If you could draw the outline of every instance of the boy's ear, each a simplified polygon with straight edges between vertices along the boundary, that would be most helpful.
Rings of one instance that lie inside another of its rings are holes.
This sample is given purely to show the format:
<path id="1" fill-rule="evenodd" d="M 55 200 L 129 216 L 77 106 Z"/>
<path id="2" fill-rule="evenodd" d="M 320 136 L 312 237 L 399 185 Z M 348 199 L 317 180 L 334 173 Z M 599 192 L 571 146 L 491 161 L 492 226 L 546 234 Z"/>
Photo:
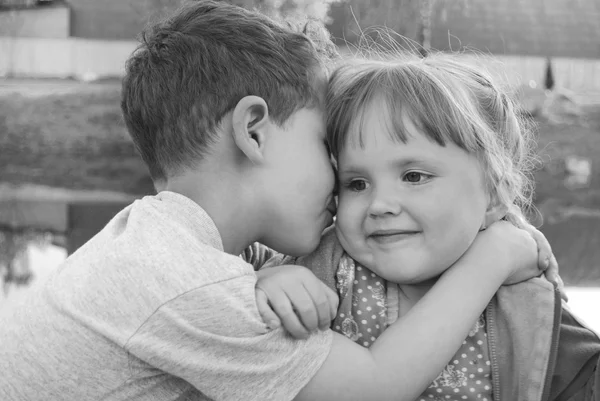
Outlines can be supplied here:
<path id="1" fill-rule="evenodd" d="M 499 202 L 496 196 L 492 195 L 489 202 L 488 207 L 485 213 L 484 220 L 481 227 L 481 231 L 485 229 L 495 222 L 500 220 L 505 217 L 508 211 L 508 207 L 503 204 L 504 203 Z"/>
<path id="2" fill-rule="evenodd" d="M 239 101 L 233 111 L 232 116 L 233 138 L 238 148 L 254 163 L 260 163 L 263 159 L 263 151 L 269 125 L 269 120 L 268 107 L 263 98 L 256 96 L 246 96 Z"/>

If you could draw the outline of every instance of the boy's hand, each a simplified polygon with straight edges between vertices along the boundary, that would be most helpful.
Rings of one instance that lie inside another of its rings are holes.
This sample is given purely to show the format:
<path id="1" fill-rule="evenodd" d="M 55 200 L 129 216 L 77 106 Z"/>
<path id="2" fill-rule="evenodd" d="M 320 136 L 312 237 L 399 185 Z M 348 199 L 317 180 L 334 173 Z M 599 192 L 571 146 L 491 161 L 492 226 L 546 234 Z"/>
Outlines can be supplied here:
<path id="1" fill-rule="evenodd" d="M 304 339 L 317 329 L 326 330 L 336 315 L 339 301 L 336 293 L 321 281 L 309 270 L 303 266 L 291 265 L 285 265 L 276 267 L 263 269 L 257 272 L 256 296 L 258 309 L 262 318 L 271 329 L 282 325 L 295 338 Z"/>
<path id="2" fill-rule="evenodd" d="M 559 275 L 559 267 L 556 259 L 552 251 L 551 247 L 544 234 L 531 225 L 527 225 L 523 229 L 531 235 L 537 244 L 538 254 L 538 263 L 540 267 L 547 266 L 547 270 L 545 271 L 545 275 L 548 280 L 556 285 L 562 297 L 565 301 L 569 301 L 565 293 L 564 283 Z"/>

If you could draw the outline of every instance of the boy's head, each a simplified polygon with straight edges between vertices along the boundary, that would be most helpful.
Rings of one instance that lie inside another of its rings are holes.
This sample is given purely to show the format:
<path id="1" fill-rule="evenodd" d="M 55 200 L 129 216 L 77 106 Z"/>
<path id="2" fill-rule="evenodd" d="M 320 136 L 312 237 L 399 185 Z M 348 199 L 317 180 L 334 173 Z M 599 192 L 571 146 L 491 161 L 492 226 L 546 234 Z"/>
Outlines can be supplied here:
<path id="1" fill-rule="evenodd" d="M 268 107 L 269 119 L 281 125 L 296 111 L 304 107 L 321 107 L 328 62 L 335 54 L 335 49 L 322 25 L 312 21 L 304 23 L 279 23 L 261 14 L 222 2 L 212 1 L 189 2 L 169 18 L 147 29 L 142 36 L 141 44 L 128 61 L 123 82 L 121 107 L 128 130 L 155 182 L 163 182 L 194 166 L 211 151 L 211 146 L 218 138 L 218 126 L 225 115 L 233 110 L 242 97 L 251 95 L 263 98 Z"/>
<path id="2" fill-rule="evenodd" d="M 122 109 L 128 129 L 156 184 L 188 195 L 201 205 L 215 221 L 221 212 L 227 216 L 219 229 L 226 252 L 237 253 L 252 242 L 259 241 L 283 253 L 297 255 L 308 253 L 318 245 L 321 232 L 333 220 L 330 210 L 334 178 L 325 139 L 323 108 L 328 75 L 327 70 L 337 52 L 323 25 L 315 21 L 278 23 L 265 16 L 224 2 L 198 1 L 186 5 L 167 20 L 152 27 L 144 33 L 142 42 L 127 64 L 123 82 Z"/>
<path id="3" fill-rule="evenodd" d="M 427 58 L 403 57 L 398 60 L 356 62 L 338 69 L 333 75 L 327 96 L 328 116 L 328 140 L 338 163 L 340 186 L 338 212 L 336 226 L 340 240 L 350 255 L 385 278 L 402 284 L 417 283 L 435 277 L 455 262 L 468 248 L 481 228 L 505 216 L 516 224 L 523 222 L 520 206 L 527 203 L 528 141 L 509 100 L 490 77 L 456 57 L 443 55 L 434 55 Z"/>

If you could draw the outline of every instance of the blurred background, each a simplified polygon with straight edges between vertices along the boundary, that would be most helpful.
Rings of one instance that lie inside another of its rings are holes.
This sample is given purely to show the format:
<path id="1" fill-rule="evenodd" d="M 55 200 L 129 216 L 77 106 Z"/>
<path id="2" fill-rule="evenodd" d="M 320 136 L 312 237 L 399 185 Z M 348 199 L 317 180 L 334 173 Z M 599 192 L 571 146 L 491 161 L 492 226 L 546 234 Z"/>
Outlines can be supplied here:
<path id="1" fill-rule="evenodd" d="M 182 1 L 152 0 L 0 0 L 0 307 L 6 307 L 27 292 L 27 288 L 42 281 L 51 270 L 98 231 L 116 212 L 134 199 L 154 192 L 149 176 L 126 133 L 119 108 L 120 83 L 125 61 L 136 46 L 136 37 L 146 23 L 177 7 Z M 398 32 L 396 45 L 410 47 L 424 53 L 432 50 L 462 52 L 462 57 L 498 75 L 517 97 L 522 113 L 537 124 L 537 151 L 541 161 L 536 174 L 535 206 L 539 212 L 533 219 L 551 242 L 574 308 L 600 331 L 600 211 L 600 0 L 351 0 L 325 1 L 303 0 L 240 0 L 229 2 L 276 15 L 308 15 L 324 20 L 342 53 L 351 55 L 365 36 L 375 43 L 381 40 L 374 26 Z"/>

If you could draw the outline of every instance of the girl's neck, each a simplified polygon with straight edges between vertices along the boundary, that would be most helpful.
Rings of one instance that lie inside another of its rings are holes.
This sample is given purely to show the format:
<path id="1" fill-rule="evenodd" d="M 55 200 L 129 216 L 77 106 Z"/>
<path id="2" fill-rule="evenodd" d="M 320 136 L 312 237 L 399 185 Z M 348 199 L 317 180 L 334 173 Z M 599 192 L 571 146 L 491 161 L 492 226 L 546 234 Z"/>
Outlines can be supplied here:
<path id="1" fill-rule="evenodd" d="M 415 284 L 398 284 L 399 308 L 399 317 L 403 316 L 409 310 L 430 290 L 437 281 L 437 277 L 427 281 Z"/>

